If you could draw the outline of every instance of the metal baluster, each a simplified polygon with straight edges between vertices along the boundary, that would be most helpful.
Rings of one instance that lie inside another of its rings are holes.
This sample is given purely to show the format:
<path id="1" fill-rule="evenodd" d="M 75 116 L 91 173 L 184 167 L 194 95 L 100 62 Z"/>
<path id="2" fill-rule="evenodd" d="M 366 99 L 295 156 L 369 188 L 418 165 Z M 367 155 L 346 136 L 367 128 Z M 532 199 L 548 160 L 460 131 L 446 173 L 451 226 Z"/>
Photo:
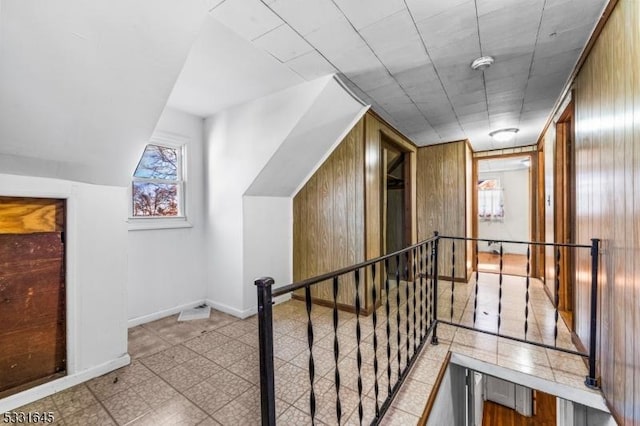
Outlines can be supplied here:
<path id="1" fill-rule="evenodd" d="M 424 257 L 425 245 L 421 244 L 419 247 L 420 271 L 420 303 L 419 301 L 420 309 L 420 341 L 424 340 L 424 296 L 424 282 L 425 282 L 424 278 L 425 270 Z"/>
<path id="2" fill-rule="evenodd" d="M 264 277 L 254 281 L 257 288 L 258 310 L 259 346 L 260 382 L 261 408 L 261 424 L 264 426 L 271 426 L 276 424 L 275 403 L 274 368 L 273 343 L 272 291 L 271 287 L 274 283 L 273 279 L 269 277 Z"/>
<path id="3" fill-rule="evenodd" d="M 310 393 L 309 399 L 310 403 L 310 411 L 312 424 L 315 424 L 316 401 L 314 388 L 315 374 L 315 368 L 313 356 L 313 342 L 314 338 L 313 333 L 313 327 L 311 317 L 311 309 L 312 305 L 311 300 L 311 291 L 309 285 L 305 289 L 305 295 L 306 307 L 308 318 L 307 329 L 309 353 L 309 363 Z"/>
<path id="4" fill-rule="evenodd" d="M 596 358 L 597 344 L 596 340 L 597 336 L 597 321 L 598 291 L 598 281 L 599 253 L 600 239 L 592 239 L 591 254 L 591 283 L 590 306 L 590 323 L 589 346 L 589 373 L 585 380 L 585 385 L 590 388 L 594 389 L 598 389 L 598 381 L 596 377 Z"/>
<path id="5" fill-rule="evenodd" d="M 372 293 L 373 311 L 372 315 L 373 329 L 373 340 L 374 358 L 373 362 L 374 370 L 374 383 L 375 405 L 375 417 L 378 418 L 380 413 L 380 408 L 378 400 L 379 395 L 378 372 L 378 363 L 377 350 L 378 346 L 377 333 L 377 295 L 376 272 L 376 265 L 375 263 L 371 265 L 372 281 Z"/>
<path id="6" fill-rule="evenodd" d="M 554 336 L 554 346 L 557 346 L 558 329 L 559 311 L 559 306 L 560 274 L 560 262 L 561 258 L 560 247 L 556 245 L 555 250 L 555 295 L 554 299 L 555 303 L 555 313 Z"/>
<path id="7" fill-rule="evenodd" d="M 497 332 L 499 336 L 500 333 L 501 322 L 502 300 L 502 295 L 503 273 L 503 246 L 501 242 L 500 246 L 499 261 L 499 292 L 498 315 L 498 327 Z"/>
<path id="8" fill-rule="evenodd" d="M 388 279 L 389 271 L 389 262 L 388 258 L 385 258 L 384 263 L 386 300 L 385 301 L 386 323 L 387 351 L 386 350 L 387 358 L 387 366 L 388 392 L 387 396 L 391 394 L 391 377 L 392 373 L 391 360 L 391 347 L 390 343 L 391 339 L 391 332 L 389 319 L 390 317 L 390 311 L 389 278 Z"/>
<path id="9" fill-rule="evenodd" d="M 405 326 L 406 336 L 405 342 L 406 352 L 406 356 L 405 369 L 409 361 L 410 339 L 410 301 L 409 278 L 409 265 L 408 267 L 409 260 L 409 256 L 408 251 L 405 251 L 405 255 L 404 274 L 406 286 L 405 289 L 405 305 L 406 319 Z"/>
<path id="10" fill-rule="evenodd" d="M 530 251 L 531 245 L 529 244 L 527 245 L 526 260 L 526 286 L 525 309 L 525 313 L 524 336 L 524 340 L 527 340 L 528 326 L 529 307 L 530 295 L 529 291 L 530 287 Z"/>
<path id="11" fill-rule="evenodd" d="M 401 321 L 400 312 L 400 256 L 396 254 L 396 281 L 397 285 L 396 290 L 396 329 L 397 347 L 398 369 L 398 379 L 401 375 L 401 346 L 400 325 Z"/>
<path id="12" fill-rule="evenodd" d="M 361 306 L 359 286 L 360 288 L 360 269 L 355 269 L 355 280 L 356 298 L 355 302 L 356 316 L 356 329 L 357 351 L 357 358 L 358 380 L 357 379 L 359 401 L 358 405 L 358 409 L 360 424 L 362 424 L 363 416 L 362 393 L 363 388 L 361 372 L 362 366 L 362 357 L 360 344 L 361 340 L 360 313 Z"/>
<path id="13" fill-rule="evenodd" d="M 438 342 L 437 332 L 438 316 L 438 257 L 439 235 L 437 231 L 433 233 L 435 238 L 433 242 L 432 255 L 433 275 L 432 273 L 433 281 L 433 323 L 432 344 L 437 346 Z"/>
<path id="14" fill-rule="evenodd" d="M 450 315 L 450 319 L 453 323 L 454 307 L 454 303 L 455 281 L 455 249 L 456 245 L 455 244 L 455 240 L 452 240 L 452 246 L 451 269 L 451 298 Z"/>
<path id="15" fill-rule="evenodd" d="M 340 395 L 340 376 L 338 364 L 339 358 L 339 344 L 337 331 L 339 322 L 337 303 L 338 288 L 339 288 L 337 276 L 333 278 L 333 317 L 334 339 L 334 353 L 335 371 L 334 378 L 335 376 L 336 398 L 336 412 L 338 423 L 339 425 L 341 421 L 342 413 Z"/>
<path id="16" fill-rule="evenodd" d="M 416 304 L 417 300 L 416 295 L 416 286 L 417 282 L 416 278 L 417 274 L 417 250 L 415 247 L 412 251 L 413 255 L 413 262 L 412 266 L 413 272 L 413 354 L 415 354 L 417 350 L 417 340 L 416 336 L 417 336 L 416 330 L 417 316 L 417 308 Z"/>
<path id="17" fill-rule="evenodd" d="M 473 323 L 473 327 L 475 328 L 477 317 L 478 296 L 479 288 L 479 272 L 478 268 L 479 264 L 478 257 L 478 241 L 475 241 L 475 279 L 474 300 Z"/>
<path id="18" fill-rule="evenodd" d="M 429 244 L 429 255 L 428 259 L 429 265 L 428 271 L 429 276 L 427 293 L 428 299 L 428 306 L 427 304 L 428 312 L 428 325 L 430 328 L 433 321 L 433 306 L 432 301 L 434 293 L 433 288 L 434 282 L 433 269 L 434 261 L 433 263 L 434 255 L 434 243 L 432 240 Z"/>

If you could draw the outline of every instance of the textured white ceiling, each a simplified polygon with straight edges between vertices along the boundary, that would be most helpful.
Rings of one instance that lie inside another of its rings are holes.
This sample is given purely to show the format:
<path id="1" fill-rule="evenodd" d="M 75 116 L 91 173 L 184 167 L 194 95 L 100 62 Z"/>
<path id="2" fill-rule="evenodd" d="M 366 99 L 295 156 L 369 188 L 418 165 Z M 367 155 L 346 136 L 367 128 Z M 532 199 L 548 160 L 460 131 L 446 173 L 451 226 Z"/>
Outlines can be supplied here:
<path id="1" fill-rule="evenodd" d="M 306 80 L 337 71 L 352 90 L 379 113 L 420 145 L 432 144 L 468 138 L 476 151 L 534 144 L 558 96 L 605 6 L 606 0 L 342 0 L 224 0 L 212 5 L 211 15 Z M 521 132 L 509 144 L 498 144 L 488 136 L 488 132 L 504 127 L 519 127 Z M 480 55 L 494 55 L 496 63 L 484 72 L 471 70 L 469 64 Z"/>
<path id="2" fill-rule="evenodd" d="M 170 107 L 182 110 L 201 117 L 206 117 L 232 106 L 305 82 L 296 72 L 284 66 L 256 45 L 249 43 L 243 38 L 213 18 L 207 16 L 200 34 L 193 46 L 172 91 L 167 103 Z M 258 28 L 265 28 L 258 26 L 242 28 L 252 34 Z M 282 42 L 278 47 L 285 50 Z"/>
<path id="3" fill-rule="evenodd" d="M 0 8 L 0 154 L 30 164 L 42 164 L 35 173 L 97 183 L 127 185 L 139 153 L 153 131 L 191 47 L 198 35 L 209 10 L 201 0 L 183 1 L 178 7 L 173 0 L 106 1 L 60 0 L 55 2 L 30 0 L 19 1 L 1 0 Z M 57 166 L 37 160 L 56 162 Z"/>
<path id="4" fill-rule="evenodd" d="M 147 141 L 165 105 L 206 116 L 232 105 L 336 72 L 352 91 L 420 145 L 468 138 L 476 151 L 534 144 L 607 0 L 191 0 L 81 1 L 0 0 L 0 155 L 7 161 L 19 159 L 58 176 L 99 183 L 125 184 L 142 145 Z M 517 127 L 521 129 L 513 143 L 498 146 L 487 133 L 502 127 Z M 469 63 L 479 55 L 495 55 L 496 63 L 484 73 L 470 70 Z"/>

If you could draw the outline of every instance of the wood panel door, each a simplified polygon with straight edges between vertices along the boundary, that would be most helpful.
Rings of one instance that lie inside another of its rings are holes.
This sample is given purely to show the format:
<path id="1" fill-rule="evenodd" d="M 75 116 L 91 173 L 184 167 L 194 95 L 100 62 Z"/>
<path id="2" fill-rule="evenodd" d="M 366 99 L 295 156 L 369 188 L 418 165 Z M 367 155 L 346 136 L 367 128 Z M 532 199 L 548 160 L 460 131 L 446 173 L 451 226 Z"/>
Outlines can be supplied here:
<path id="1" fill-rule="evenodd" d="M 64 201 L 39 199 L 0 197 L 0 325 L 0 398 L 42 383 L 64 374 L 66 367 L 66 351 L 64 237 Z"/>

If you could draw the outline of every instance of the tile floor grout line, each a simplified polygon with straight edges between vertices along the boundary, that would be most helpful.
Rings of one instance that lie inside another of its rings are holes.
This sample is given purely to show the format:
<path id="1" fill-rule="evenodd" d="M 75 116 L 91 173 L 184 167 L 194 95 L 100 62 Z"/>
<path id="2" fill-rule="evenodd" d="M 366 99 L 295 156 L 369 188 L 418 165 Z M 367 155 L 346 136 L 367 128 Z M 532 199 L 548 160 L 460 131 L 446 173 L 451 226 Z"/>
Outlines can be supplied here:
<path id="1" fill-rule="evenodd" d="M 93 390 L 86 384 L 89 382 L 86 382 L 82 384 L 91 393 L 94 398 L 102 408 L 113 421 L 115 425 L 120 425 L 120 423 L 116 421 L 116 420 L 111 413 L 103 403 L 97 396 Z M 87 407 L 82 408 L 84 409 L 78 410 L 79 411 L 86 409 Z"/>

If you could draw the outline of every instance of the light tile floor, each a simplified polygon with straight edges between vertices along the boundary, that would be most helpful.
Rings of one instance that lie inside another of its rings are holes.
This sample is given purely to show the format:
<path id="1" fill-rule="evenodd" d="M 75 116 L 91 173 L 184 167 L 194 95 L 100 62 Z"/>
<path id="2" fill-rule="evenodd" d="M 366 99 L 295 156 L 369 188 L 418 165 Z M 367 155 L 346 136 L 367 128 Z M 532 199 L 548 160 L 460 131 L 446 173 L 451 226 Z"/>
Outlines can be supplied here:
<path id="1" fill-rule="evenodd" d="M 257 317 L 242 320 L 213 310 L 208 320 L 181 322 L 174 316 L 129 329 L 129 352 L 132 358 L 131 365 L 23 407 L 15 411 L 53 411 L 59 425 L 250 425 L 260 423 L 260 407 Z M 386 335 L 387 319 L 384 302 L 378 310 L 375 338 L 378 345 L 378 391 L 376 396 L 373 341 L 374 335 L 373 316 L 360 317 L 362 397 L 358 393 L 358 347 L 355 336 L 358 322 L 354 314 L 340 312 L 337 333 L 333 331 L 332 309 L 314 305 L 311 313 L 314 337 L 313 353 L 315 369 L 316 424 L 337 424 L 336 403 L 334 339 L 339 341 L 338 362 L 342 424 L 359 424 L 359 404 L 361 400 L 364 423 L 368 424 L 375 414 L 376 398 L 380 405 L 387 395 L 389 364 L 392 384 L 398 379 L 398 354 L 401 368 L 406 365 L 407 341 L 413 354 L 413 295 L 409 299 L 410 333 L 406 338 L 406 283 L 400 282 L 400 348 L 398 352 L 395 288 L 390 293 L 390 340 Z M 427 343 L 381 424 L 404 425 L 417 423 L 445 358 L 449 350 L 551 381 L 582 388 L 586 367 L 579 357 L 441 324 L 438 328 L 440 344 L 435 347 Z M 309 359 L 306 310 L 303 302 L 290 301 L 274 307 L 274 341 L 277 423 L 285 425 L 311 424 L 309 405 L 310 383 L 308 372 Z M 504 276 L 501 332 L 524 337 L 525 278 Z M 540 281 L 532 279 L 530 289 L 531 300 L 528 337 L 543 342 L 553 342 L 554 312 Z M 454 309 L 451 317 L 451 283 L 440 280 L 438 316 L 473 325 L 474 279 L 470 284 L 454 284 Z M 480 274 L 476 326 L 495 331 L 497 327 L 498 281 L 496 275 Z M 560 322 L 558 344 L 573 349 L 568 329 Z M 420 308 L 415 311 L 420 325 Z"/>

